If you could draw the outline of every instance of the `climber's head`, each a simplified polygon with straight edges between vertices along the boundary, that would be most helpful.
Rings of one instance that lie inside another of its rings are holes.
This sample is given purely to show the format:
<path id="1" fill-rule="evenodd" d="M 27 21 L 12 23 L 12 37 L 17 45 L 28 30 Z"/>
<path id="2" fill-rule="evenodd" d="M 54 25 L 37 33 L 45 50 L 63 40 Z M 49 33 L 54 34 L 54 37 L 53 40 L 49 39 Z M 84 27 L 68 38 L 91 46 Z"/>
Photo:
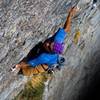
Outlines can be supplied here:
<path id="1" fill-rule="evenodd" d="M 62 53 L 64 48 L 64 44 L 63 43 L 53 42 L 49 40 L 48 40 L 44 42 L 44 47 L 48 52 L 52 52 L 60 54 Z"/>

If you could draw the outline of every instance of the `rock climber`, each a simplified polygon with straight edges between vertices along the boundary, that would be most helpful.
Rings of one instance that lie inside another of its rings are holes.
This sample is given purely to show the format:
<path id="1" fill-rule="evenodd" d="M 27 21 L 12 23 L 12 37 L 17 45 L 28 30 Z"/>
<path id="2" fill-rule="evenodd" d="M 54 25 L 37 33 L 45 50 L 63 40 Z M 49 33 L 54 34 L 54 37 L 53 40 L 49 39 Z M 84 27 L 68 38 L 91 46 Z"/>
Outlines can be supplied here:
<path id="1" fill-rule="evenodd" d="M 38 52 L 37 54 L 39 55 L 34 58 L 34 57 L 29 57 L 29 59 L 27 59 L 27 64 L 28 66 L 33 67 L 34 67 L 41 64 L 46 64 L 50 67 L 48 68 L 52 68 L 52 65 L 60 63 L 62 63 L 66 60 L 62 57 L 59 57 L 59 55 L 63 53 L 64 47 L 64 41 L 68 33 L 69 34 L 71 31 L 71 21 L 72 17 L 76 14 L 77 10 L 77 7 L 72 7 L 69 11 L 69 13 L 66 19 L 66 21 L 63 28 L 59 28 L 57 32 L 51 37 L 46 40 L 42 43 L 41 42 L 41 47 L 34 51 Z M 18 63 L 15 67 L 15 69 L 17 69 L 25 65 L 26 63 L 22 63 L 21 65 L 19 64 Z M 32 56 L 32 54 L 30 55 Z"/>

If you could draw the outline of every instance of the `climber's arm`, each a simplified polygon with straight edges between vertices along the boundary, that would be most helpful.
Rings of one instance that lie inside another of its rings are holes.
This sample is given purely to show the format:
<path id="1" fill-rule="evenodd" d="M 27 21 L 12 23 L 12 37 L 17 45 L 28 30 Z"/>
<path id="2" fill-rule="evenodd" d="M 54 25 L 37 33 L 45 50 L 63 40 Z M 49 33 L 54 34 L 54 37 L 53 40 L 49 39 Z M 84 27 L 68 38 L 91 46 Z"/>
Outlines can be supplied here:
<path id="1" fill-rule="evenodd" d="M 69 14 L 64 25 L 64 28 L 65 32 L 70 33 L 71 31 L 71 17 L 70 12 Z"/>
<path id="2" fill-rule="evenodd" d="M 64 25 L 64 28 L 65 32 L 70 33 L 71 31 L 71 22 L 72 18 L 75 14 L 77 10 L 77 8 L 76 7 L 72 7 L 74 8 L 70 8 L 72 9 L 70 10 L 68 15 L 66 19 L 66 21 Z"/>

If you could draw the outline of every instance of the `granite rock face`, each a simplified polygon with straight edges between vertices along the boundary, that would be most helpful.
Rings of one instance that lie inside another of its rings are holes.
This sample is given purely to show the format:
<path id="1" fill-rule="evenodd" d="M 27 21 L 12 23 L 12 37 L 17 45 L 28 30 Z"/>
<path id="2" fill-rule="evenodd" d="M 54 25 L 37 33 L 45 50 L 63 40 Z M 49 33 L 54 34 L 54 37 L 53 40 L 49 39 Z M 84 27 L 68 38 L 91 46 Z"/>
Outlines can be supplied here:
<path id="1" fill-rule="evenodd" d="M 0 100 L 10 100 L 22 89 L 24 85 L 27 80 L 25 78 L 21 79 L 12 73 L 9 72 L 10 67 L 13 66 L 26 56 L 31 49 L 36 44 L 40 41 L 46 39 L 47 36 L 52 33 L 57 31 L 58 28 L 64 24 L 67 15 L 67 11 L 70 6 L 78 4 L 80 8 L 80 12 L 73 18 L 72 25 L 72 29 L 71 36 L 67 37 L 67 41 L 66 43 L 70 45 L 74 35 L 77 28 L 80 30 L 81 35 L 79 43 L 77 45 L 73 44 L 70 47 L 65 54 L 66 60 L 65 66 L 64 67 L 61 71 L 56 73 L 54 78 L 49 85 L 49 88 L 48 93 L 44 93 L 47 95 L 44 95 L 43 99 L 48 98 L 48 100 L 78 100 L 76 99 L 78 96 L 80 91 L 84 85 L 85 84 L 88 86 L 93 74 L 96 70 L 96 66 L 90 64 L 91 62 L 90 63 L 92 56 L 95 60 L 94 61 L 95 64 L 97 55 L 100 55 L 99 48 L 100 39 L 100 34 L 99 30 L 100 26 L 100 4 L 99 0 L 97 2 L 97 6 L 96 8 L 92 8 L 92 0 L 72 0 L 74 1 L 68 0 L 16 0 L 0 0 Z"/>

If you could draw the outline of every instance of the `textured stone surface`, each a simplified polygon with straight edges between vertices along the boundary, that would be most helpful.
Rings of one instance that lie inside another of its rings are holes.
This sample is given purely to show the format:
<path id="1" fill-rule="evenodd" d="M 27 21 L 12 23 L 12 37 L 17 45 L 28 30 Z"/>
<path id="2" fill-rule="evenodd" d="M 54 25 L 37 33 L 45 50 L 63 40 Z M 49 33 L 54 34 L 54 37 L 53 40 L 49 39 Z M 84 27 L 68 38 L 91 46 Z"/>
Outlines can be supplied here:
<path id="1" fill-rule="evenodd" d="M 41 40 L 46 39 L 47 35 L 56 31 L 59 26 L 62 26 L 65 20 L 67 13 L 67 11 L 71 4 L 74 5 L 76 4 L 78 0 L 73 0 L 71 3 L 71 0 L 19 0 L 0 0 L 0 100 L 10 100 L 23 88 L 23 84 L 27 81 L 23 78 L 21 79 L 12 73 L 9 72 L 9 68 L 17 63 L 27 55 L 27 54 L 36 43 Z M 75 100 L 75 94 L 79 94 L 79 90 L 87 80 L 83 77 L 88 77 L 88 81 L 90 79 L 88 73 L 93 73 L 94 69 L 88 63 L 92 56 L 98 55 L 99 51 L 99 42 L 100 34 L 99 30 L 100 26 L 100 4 L 98 0 L 98 7 L 95 9 L 91 9 L 91 0 L 79 0 L 81 1 L 77 4 L 80 6 L 81 10 L 73 20 L 72 23 L 73 24 L 72 29 L 71 36 L 66 39 L 68 39 L 67 43 L 70 44 L 75 33 L 75 30 L 78 26 L 79 30 L 80 28 L 81 36 L 79 44 L 81 46 L 75 45 L 73 44 L 67 51 L 65 55 L 66 59 L 66 64 L 64 68 L 61 72 L 57 72 L 54 79 L 52 81 L 50 85 L 50 88 L 47 95 L 48 95 L 48 100 Z"/>
<path id="2" fill-rule="evenodd" d="M 48 94 L 45 97 L 47 98 L 48 96 L 48 100 L 84 100 L 82 94 L 85 94 L 88 90 L 89 92 L 88 88 L 94 77 L 93 77 L 100 69 L 99 70 L 100 62 L 99 64 L 100 54 L 100 39 L 99 41 L 100 35 L 99 29 L 100 25 L 100 19 L 99 21 L 100 13 L 100 7 L 99 9 L 100 3 L 99 4 L 97 9 L 91 9 L 91 2 L 89 1 L 87 5 L 87 1 L 83 0 L 85 1 L 83 2 L 80 1 L 78 5 L 81 7 L 81 10 L 78 16 L 74 19 L 73 24 L 73 29 L 77 27 L 79 27 L 81 34 L 79 45 L 72 45 L 68 50 L 65 57 L 66 57 L 66 64 L 63 70 L 55 75 L 55 77 L 52 81 L 49 86 Z M 73 32 L 75 31 L 73 30 L 72 30 Z M 96 98 L 95 100 L 97 100 Z M 85 42 L 82 42 L 83 41 Z"/>

